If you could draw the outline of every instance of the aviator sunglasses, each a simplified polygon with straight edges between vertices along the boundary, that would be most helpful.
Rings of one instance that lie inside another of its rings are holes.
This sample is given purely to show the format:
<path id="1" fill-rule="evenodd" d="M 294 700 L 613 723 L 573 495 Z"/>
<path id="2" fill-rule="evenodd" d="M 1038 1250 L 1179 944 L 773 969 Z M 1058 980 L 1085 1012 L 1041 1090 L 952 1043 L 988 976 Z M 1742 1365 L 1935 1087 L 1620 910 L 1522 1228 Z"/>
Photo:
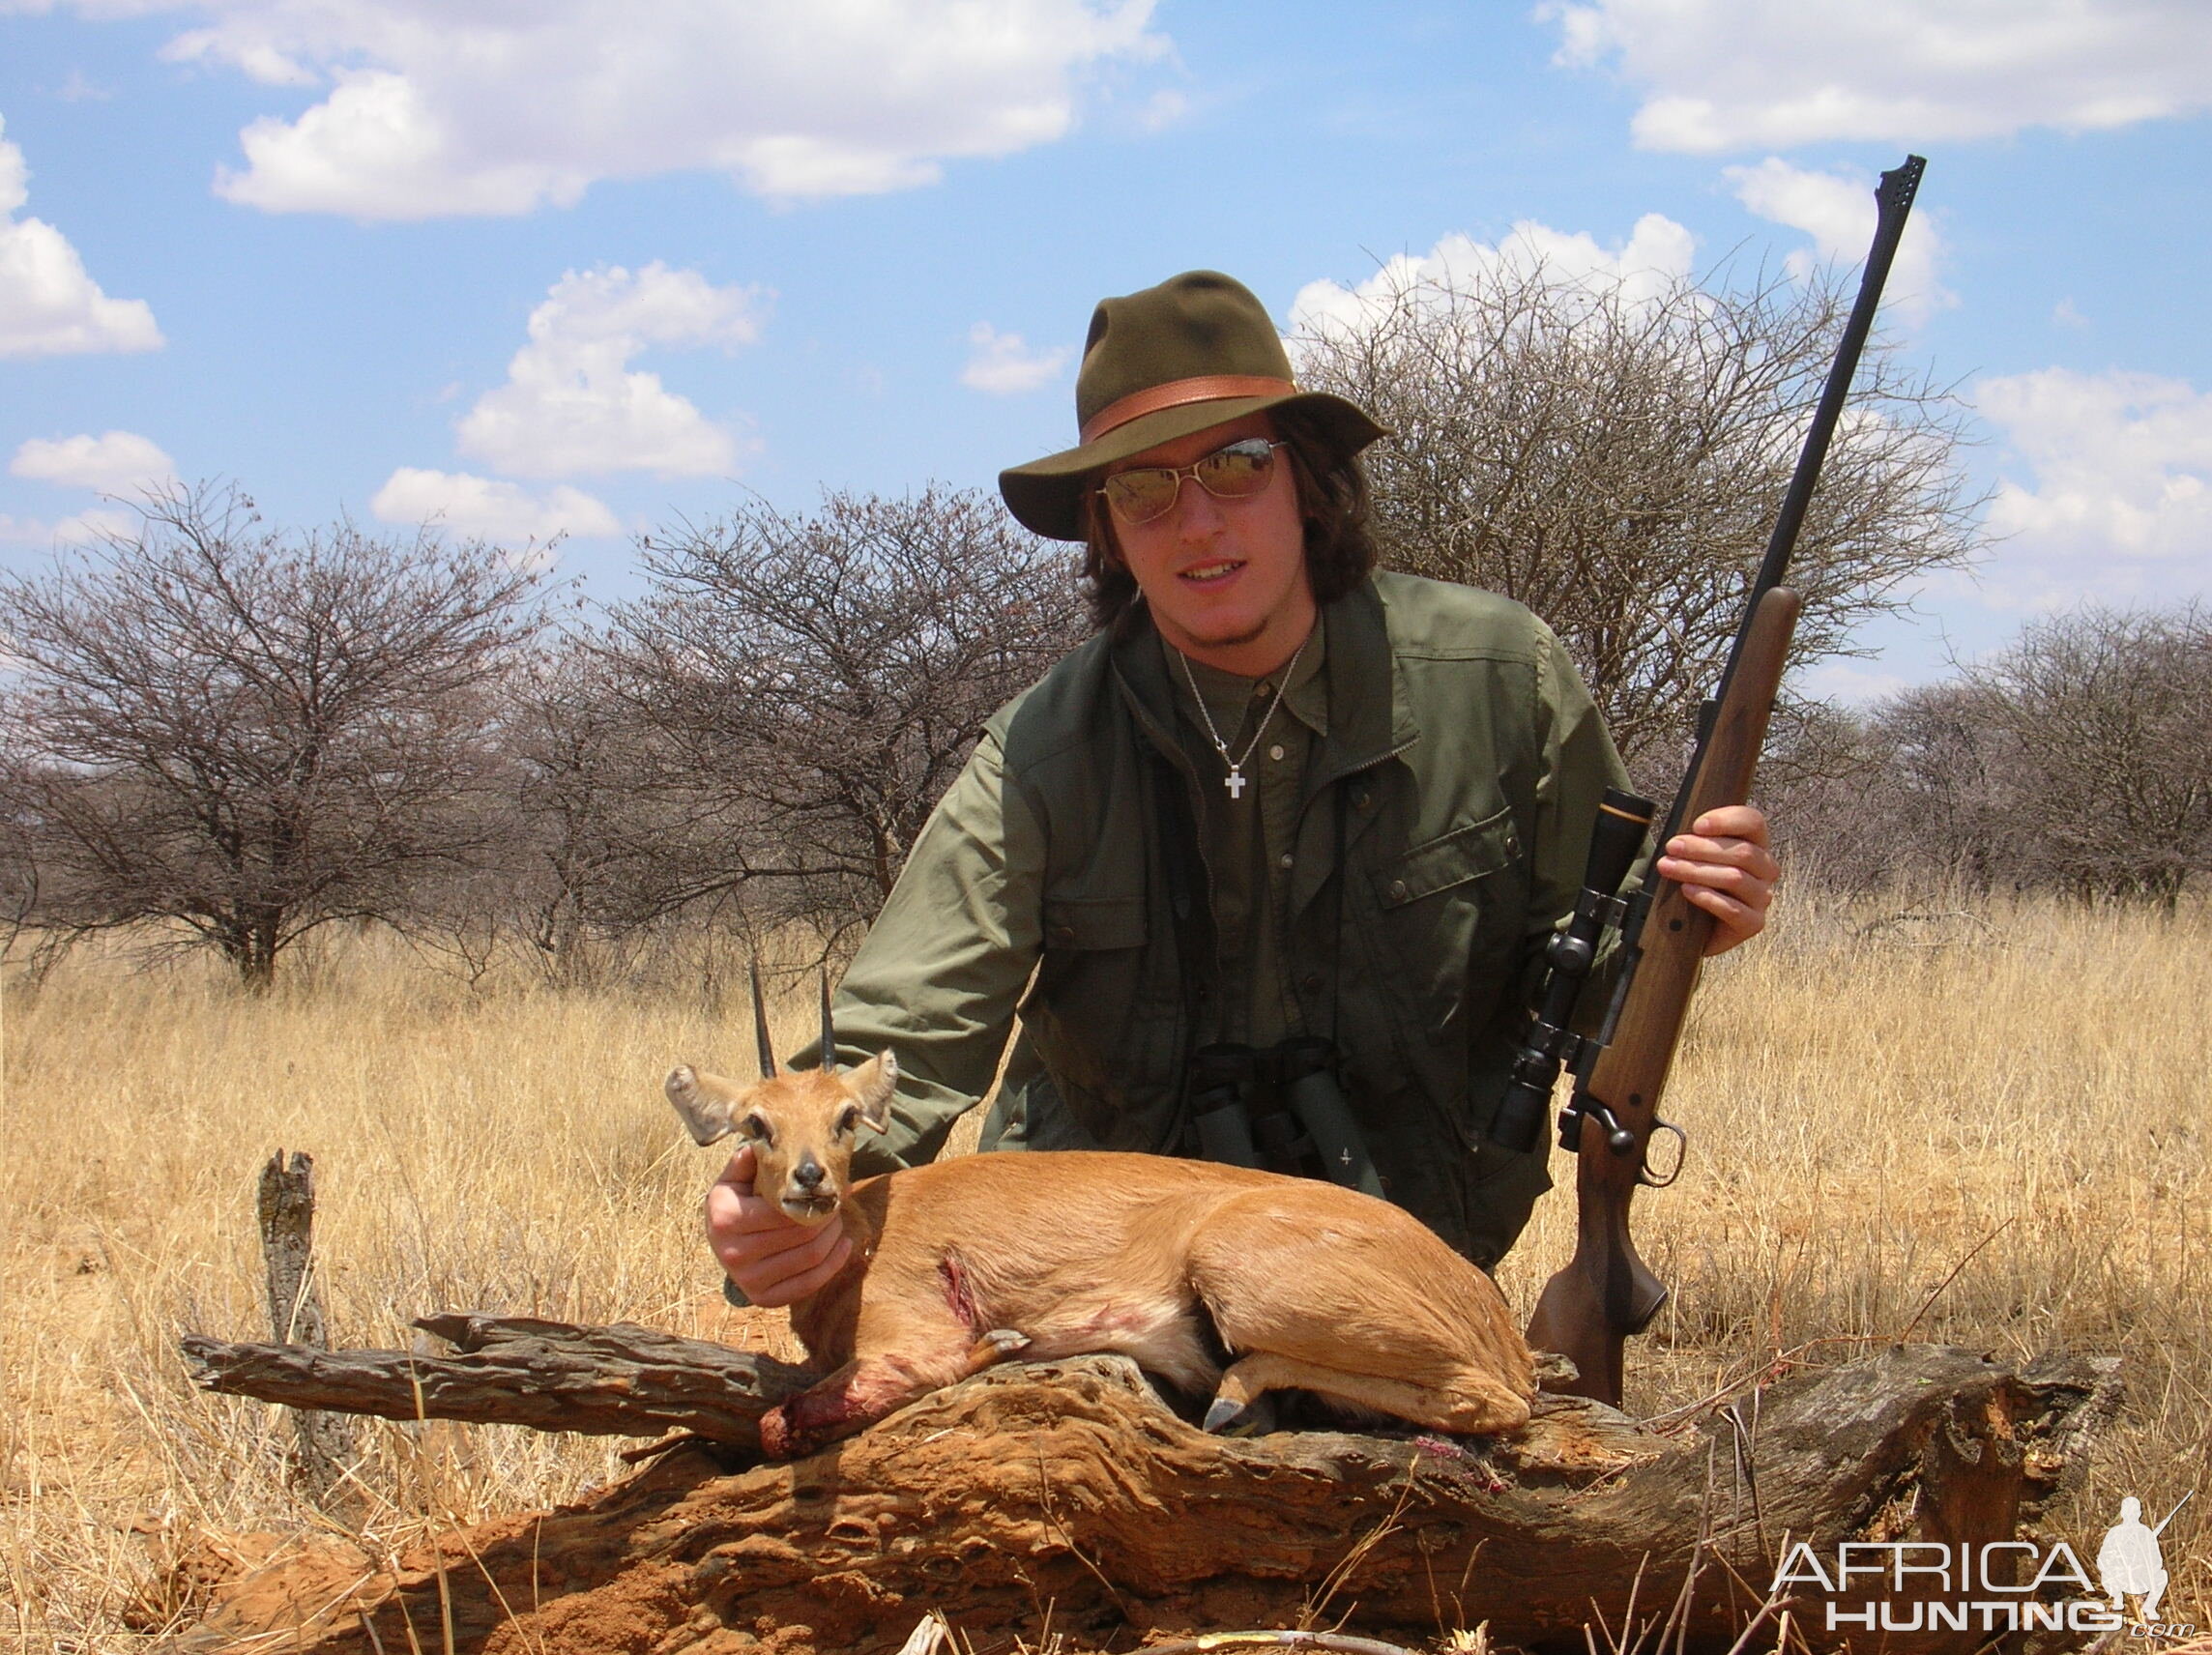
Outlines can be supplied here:
<path id="1" fill-rule="evenodd" d="M 1288 445 L 1254 436 L 1235 442 L 1207 454 L 1187 467 L 1145 467 L 1121 472 L 1107 478 L 1099 489 L 1123 521 L 1132 525 L 1152 521 L 1170 511 L 1178 502 L 1182 477 L 1189 476 L 1215 498 L 1230 500 L 1251 498 L 1266 489 L 1273 471 L 1275 450 Z"/>

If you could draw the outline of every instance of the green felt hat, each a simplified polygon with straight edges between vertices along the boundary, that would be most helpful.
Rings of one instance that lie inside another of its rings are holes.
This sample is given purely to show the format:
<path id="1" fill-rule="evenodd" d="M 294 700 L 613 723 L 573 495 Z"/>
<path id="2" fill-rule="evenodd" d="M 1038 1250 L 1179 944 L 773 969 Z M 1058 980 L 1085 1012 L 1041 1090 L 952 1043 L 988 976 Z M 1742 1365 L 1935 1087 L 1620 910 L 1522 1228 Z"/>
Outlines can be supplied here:
<path id="1" fill-rule="evenodd" d="M 1069 541 L 1085 538 L 1083 498 L 1101 467 L 1161 444 L 1261 410 L 1295 407 L 1311 415 L 1343 455 L 1350 455 L 1386 433 L 1353 403 L 1329 393 L 1299 391 L 1279 336 L 1259 300 L 1239 282 L 1213 271 L 1179 274 L 1152 289 L 1100 302 L 1091 320 L 1076 388 L 1080 445 L 1000 474 L 1001 492 L 1015 518 L 1039 535 Z"/>

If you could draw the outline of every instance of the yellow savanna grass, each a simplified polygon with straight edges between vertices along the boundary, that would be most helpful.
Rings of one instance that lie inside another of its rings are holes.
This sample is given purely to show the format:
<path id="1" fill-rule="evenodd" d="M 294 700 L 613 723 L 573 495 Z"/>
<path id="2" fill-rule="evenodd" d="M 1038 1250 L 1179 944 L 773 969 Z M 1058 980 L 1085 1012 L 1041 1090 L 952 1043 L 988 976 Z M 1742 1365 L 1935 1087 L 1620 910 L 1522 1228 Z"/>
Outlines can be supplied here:
<path id="1" fill-rule="evenodd" d="M 473 991 L 373 938 L 333 944 L 311 975 L 256 1001 L 204 962 L 141 971 L 111 951 L 66 962 L 34 992 L 19 971 L 7 979 L 0 1265 L 0 1642 L 26 1650 L 136 1650 L 191 1611 L 194 1582 L 266 1534 L 330 1525 L 287 1487 L 282 1410 L 192 1392 L 174 1352 L 180 1331 L 267 1337 L 251 1198 L 258 1168 L 278 1146 L 316 1157 L 319 1263 L 336 1343 L 405 1345 L 411 1317 L 439 1307 L 688 1326 L 714 1275 L 699 1240 L 698 1199 L 719 1159 L 681 1137 L 656 1081 L 679 1059 L 747 1073 L 749 1023 L 733 995 L 726 1018 L 690 994 L 563 993 L 484 977 Z M 2157 1517 L 2194 1487 L 2205 1490 L 2166 1533 L 2172 1618 L 2201 1622 L 2212 1573 L 2212 1260 L 2203 1208 L 2207 1105 L 2212 1105 L 2212 915 L 2194 909 L 2174 919 L 2040 905 L 1902 915 L 1795 895 L 1775 934 L 1710 971 L 1671 1101 L 1694 1141 L 1680 1185 L 1639 1198 L 1641 1244 L 1675 1292 L 1650 1335 L 1631 1348 L 1632 1409 L 1657 1413 L 1791 1361 L 1834 1361 L 1906 1334 L 2017 1354 L 2062 1347 L 2125 1356 L 2129 1411 L 2057 1529 L 2090 1548 L 2129 1493 Z M 367 1457 L 345 1523 L 376 1551 L 493 1514 L 546 1504 L 618 1473 L 620 1440 L 542 1437 L 514 1429 L 362 1424 Z M 1553 1198 L 1500 1276 L 1524 1309 L 1571 1244 L 1571 1203 Z M 777 1018 L 789 1050 L 812 1032 L 803 983 Z"/>

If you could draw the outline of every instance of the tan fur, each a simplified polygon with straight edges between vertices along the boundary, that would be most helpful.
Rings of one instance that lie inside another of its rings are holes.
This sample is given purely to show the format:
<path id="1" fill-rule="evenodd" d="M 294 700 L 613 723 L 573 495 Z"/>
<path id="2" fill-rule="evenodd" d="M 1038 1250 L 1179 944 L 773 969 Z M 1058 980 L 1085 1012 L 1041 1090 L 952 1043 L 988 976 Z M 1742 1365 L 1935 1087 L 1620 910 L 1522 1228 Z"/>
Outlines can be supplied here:
<path id="1" fill-rule="evenodd" d="M 881 1120 L 897 1069 L 888 1054 L 846 1075 L 795 1074 L 745 1087 L 682 1069 L 670 1077 L 669 1093 L 703 1143 L 702 1126 L 756 1127 L 757 1190 L 818 1223 L 841 1205 L 854 1260 L 831 1283 L 792 1307 L 793 1328 L 828 1378 L 763 1420 L 763 1443 L 774 1457 L 792 1457 L 857 1431 L 915 1398 L 1013 1354 L 1039 1360 L 1087 1352 L 1121 1352 L 1188 1392 L 1214 1392 L 1218 1418 L 1275 1387 L 1295 1386 L 1358 1408 L 1459 1433 L 1496 1433 L 1525 1423 L 1535 1383 L 1531 1359 L 1494 1283 L 1401 1208 L 1336 1185 L 1169 1157 L 1095 1152 L 1029 1152 L 971 1156 L 847 1184 L 854 1134 L 838 1122 Z M 795 1174 L 810 1154 L 823 1176 L 795 1198 Z M 1234 1360 L 1225 1377 L 1206 1335 L 1208 1318 Z"/>

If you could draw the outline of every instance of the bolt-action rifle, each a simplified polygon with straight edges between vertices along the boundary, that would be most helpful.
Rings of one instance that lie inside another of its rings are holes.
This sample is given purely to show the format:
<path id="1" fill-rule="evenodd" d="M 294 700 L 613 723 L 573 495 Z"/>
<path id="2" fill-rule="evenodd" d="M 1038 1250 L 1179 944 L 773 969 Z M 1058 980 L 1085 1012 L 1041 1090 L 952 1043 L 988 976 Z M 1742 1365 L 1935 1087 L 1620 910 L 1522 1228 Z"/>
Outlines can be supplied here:
<path id="1" fill-rule="evenodd" d="M 1665 1187 L 1680 1171 L 1679 1151 L 1663 1176 L 1655 1176 L 1647 1155 L 1653 1131 L 1668 1132 L 1684 1147 L 1686 1137 L 1657 1112 L 1714 919 L 1686 899 L 1678 884 L 1655 877 L 1628 900 L 1616 895 L 1657 809 L 1652 801 L 1609 789 L 1593 831 L 1584 889 L 1567 926 L 1551 941 L 1531 1029 L 1489 1130 L 1496 1142 L 1520 1151 L 1533 1149 L 1561 1067 L 1574 1074 L 1573 1095 L 1558 1118 L 1560 1147 L 1577 1153 L 1578 1243 L 1571 1261 L 1548 1281 L 1528 1330 L 1531 1347 L 1567 1355 L 1580 1377 L 1559 1389 L 1619 1405 L 1624 1339 L 1645 1328 L 1668 1292 L 1635 1250 L 1629 1228 L 1629 1206 L 1637 1186 Z M 1781 582 L 1845 402 L 1925 165 L 1923 158 L 1912 156 L 1880 177 L 1877 228 L 1857 294 L 1715 696 L 1704 704 L 1697 748 L 1657 842 L 1661 845 L 1710 809 L 1746 800 L 1790 649 L 1800 598 Z M 1598 1034 L 1574 1033 L 1577 1007 L 1608 929 L 1619 931 L 1621 962 L 1612 1002 Z"/>

